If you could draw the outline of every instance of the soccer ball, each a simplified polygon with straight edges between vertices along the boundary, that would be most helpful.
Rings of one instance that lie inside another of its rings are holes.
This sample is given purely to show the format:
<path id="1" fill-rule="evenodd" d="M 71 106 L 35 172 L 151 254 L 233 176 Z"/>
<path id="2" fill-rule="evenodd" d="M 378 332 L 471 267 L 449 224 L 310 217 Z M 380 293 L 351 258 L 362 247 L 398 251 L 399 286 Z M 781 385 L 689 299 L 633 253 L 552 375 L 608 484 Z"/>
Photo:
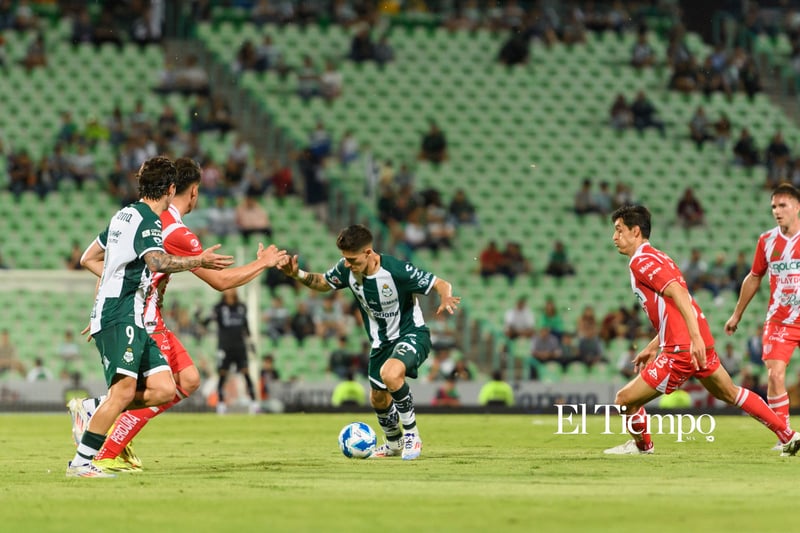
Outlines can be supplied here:
<path id="1" fill-rule="evenodd" d="M 357 458 L 361 459 L 369 457 L 375 450 L 377 443 L 377 437 L 375 432 L 368 424 L 361 422 L 356 422 L 347 425 L 341 431 L 338 438 L 339 447 L 344 455 L 349 458 Z"/>

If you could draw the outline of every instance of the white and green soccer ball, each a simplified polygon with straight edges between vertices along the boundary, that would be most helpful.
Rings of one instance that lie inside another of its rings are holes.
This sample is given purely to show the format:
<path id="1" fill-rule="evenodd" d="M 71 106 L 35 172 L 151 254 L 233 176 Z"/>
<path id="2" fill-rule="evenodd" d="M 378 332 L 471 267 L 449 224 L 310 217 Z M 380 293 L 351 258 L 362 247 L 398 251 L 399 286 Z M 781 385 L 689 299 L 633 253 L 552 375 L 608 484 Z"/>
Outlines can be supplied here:
<path id="1" fill-rule="evenodd" d="M 373 429 L 367 424 L 362 422 L 354 422 L 344 427 L 341 431 L 338 438 L 339 447 L 344 455 L 349 458 L 356 458 L 361 459 L 369 457 L 375 450 L 377 443 L 377 436 Z"/>

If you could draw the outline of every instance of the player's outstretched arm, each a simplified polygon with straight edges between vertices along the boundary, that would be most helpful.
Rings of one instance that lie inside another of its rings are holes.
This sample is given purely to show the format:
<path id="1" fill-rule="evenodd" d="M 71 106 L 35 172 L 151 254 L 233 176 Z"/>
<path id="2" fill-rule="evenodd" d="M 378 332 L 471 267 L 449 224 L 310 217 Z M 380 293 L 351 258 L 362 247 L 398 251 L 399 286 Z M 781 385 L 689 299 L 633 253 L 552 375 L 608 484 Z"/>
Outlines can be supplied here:
<path id="1" fill-rule="evenodd" d="M 286 250 L 280 250 L 273 244 L 264 249 L 263 244 L 259 243 L 256 260 L 241 266 L 220 270 L 201 268 L 194 270 L 193 273 L 217 291 L 223 291 L 232 288 L 236 288 L 248 283 L 257 277 L 265 270 L 279 264 L 287 255 Z"/>
<path id="2" fill-rule="evenodd" d="M 331 286 L 325 281 L 323 274 L 306 272 L 299 268 L 298 261 L 298 255 L 288 256 L 288 255 L 278 263 L 278 268 L 287 276 L 297 280 L 304 285 L 313 290 L 321 292 L 327 292 L 332 290 Z"/>
<path id="3" fill-rule="evenodd" d="M 234 260 L 232 256 L 220 255 L 214 252 L 221 247 L 219 243 L 205 250 L 199 256 L 184 257 L 172 255 L 166 253 L 162 251 L 156 250 L 149 252 L 144 255 L 144 259 L 148 267 L 153 272 L 174 273 L 201 267 L 216 270 L 224 269 L 233 264 Z"/>
<path id="4" fill-rule="evenodd" d="M 436 314 L 440 314 L 444 311 L 446 311 L 450 314 L 454 314 L 462 298 L 452 295 L 452 284 L 441 278 L 438 277 L 433 287 L 440 297 L 440 304 L 437 310 Z"/>
<path id="5" fill-rule="evenodd" d="M 745 278 L 742 283 L 739 296 L 734 310 L 731 316 L 725 324 L 724 330 L 727 335 L 732 335 L 736 330 L 745 310 L 756 293 L 760 285 L 762 277 L 756 276 L 751 272 Z"/>

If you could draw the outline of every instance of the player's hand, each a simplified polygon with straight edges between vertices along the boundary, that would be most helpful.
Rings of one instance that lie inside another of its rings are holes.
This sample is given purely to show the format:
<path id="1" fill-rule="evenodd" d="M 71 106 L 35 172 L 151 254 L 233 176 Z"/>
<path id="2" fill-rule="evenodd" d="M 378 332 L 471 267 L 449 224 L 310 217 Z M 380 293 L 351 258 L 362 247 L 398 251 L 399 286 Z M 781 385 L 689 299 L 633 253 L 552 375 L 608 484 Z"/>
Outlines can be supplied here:
<path id="1" fill-rule="evenodd" d="M 729 336 L 736 332 L 737 328 L 738 328 L 739 318 L 735 317 L 736 316 L 731 316 L 726 322 L 724 328 L 725 333 Z"/>
<path id="2" fill-rule="evenodd" d="M 650 350 L 643 350 L 639 352 L 633 360 L 634 372 L 639 373 L 656 355 L 658 351 Z"/>
<path id="3" fill-rule="evenodd" d="M 278 267 L 286 276 L 294 278 L 297 274 L 299 269 L 298 260 L 298 255 L 289 256 L 287 254 L 283 261 L 278 263 Z"/>
<path id="4" fill-rule="evenodd" d="M 264 263 L 267 268 L 270 268 L 280 264 L 283 259 L 287 254 L 286 250 L 279 250 L 273 243 L 266 248 L 264 248 L 262 243 L 259 243 L 259 248 L 257 254 L 258 259 Z"/>
<path id="5" fill-rule="evenodd" d="M 451 296 L 443 298 L 437 310 L 436 315 L 440 314 L 445 311 L 452 315 L 458 308 L 459 303 L 460 305 L 461 298 L 456 296 Z"/>
<path id="6" fill-rule="evenodd" d="M 228 267 L 234 263 L 234 258 L 231 256 L 216 254 L 215 251 L 221 247 L 221 244 L 215 244 L 207 249 L 200 255 L 201 265 L 204 268 L 215 270 L 221 270 Z"/>
<path id="7" fill-rule="evenodd" d="M 80 335 L 85 335 L 90 331 L 91 325 L 92 324 L 88 324 L 80 333 Z M 88 334 L 86 338 L 86 343 L 90 342 L 93 338 L 91 334 Z"/>
<path id="8" fill-rule="evenodd" d="M 705 344 L 702 338 L 698 336 L 697 338 L 693 339 L 690 346 L 690 350 L 693 361 L 694 361 L 696 370 L 704 369 L 706 366 L 706 349 Z"/>

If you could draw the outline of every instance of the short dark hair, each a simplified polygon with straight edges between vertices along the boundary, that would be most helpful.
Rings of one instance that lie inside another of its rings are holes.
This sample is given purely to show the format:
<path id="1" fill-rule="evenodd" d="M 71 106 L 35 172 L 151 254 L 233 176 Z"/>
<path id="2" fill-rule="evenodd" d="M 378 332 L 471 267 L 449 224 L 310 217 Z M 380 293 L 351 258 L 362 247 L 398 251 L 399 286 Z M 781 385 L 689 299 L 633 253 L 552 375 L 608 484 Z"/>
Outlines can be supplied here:
<path id="1" fill-rule="evenodd" d="M 624 205 L 615 210 L 610 216 L 612 223 L 621 218 L 624 225 L 631 229 L 635 226 L 639 226 L 643 237 L 649 239 L 651 231 L 651 215 L 649 211 L 646 207 L 639 205 Z"/>
<path id="2" fill-rule="evenodd" d="M 800 190 L 799 190 L 791 184 L 787 183 L 781 183 L 772 190 L 771 198 L 782 195 L 790 196 L 799 201 L 800 201 Z"/>
<path id="3" fill-rule="evenodd" d="M 367 246 L 373 243 L 373 237 L 370 231 L 364 226 L 360 224 L 356 224 L 344 228 L 339 234 L 336 243 L 338 250 L 352 252 L 358 251 Z"/>
<path id="4" fill-rule="evenodd" d="M 176 177 L 176 169 L 175 165 L 169 158 L 162 156 L 155 156 L 145 161 L 137 174 L 139 193 L 142 199 L 159 200 L 167 194 L 171 185 L 175 183 Z"/>
<path id="5" fill-rule="evenodd" d="M 176 194 L 181 194 L 191 187 L 192 185 L 200 183 L 201 179 L 201 170 L 197 162 L 188 157 L 182 157 L 175 160 L 175 164 L 177 176 L 175 181 L 176 189 Z"/>

